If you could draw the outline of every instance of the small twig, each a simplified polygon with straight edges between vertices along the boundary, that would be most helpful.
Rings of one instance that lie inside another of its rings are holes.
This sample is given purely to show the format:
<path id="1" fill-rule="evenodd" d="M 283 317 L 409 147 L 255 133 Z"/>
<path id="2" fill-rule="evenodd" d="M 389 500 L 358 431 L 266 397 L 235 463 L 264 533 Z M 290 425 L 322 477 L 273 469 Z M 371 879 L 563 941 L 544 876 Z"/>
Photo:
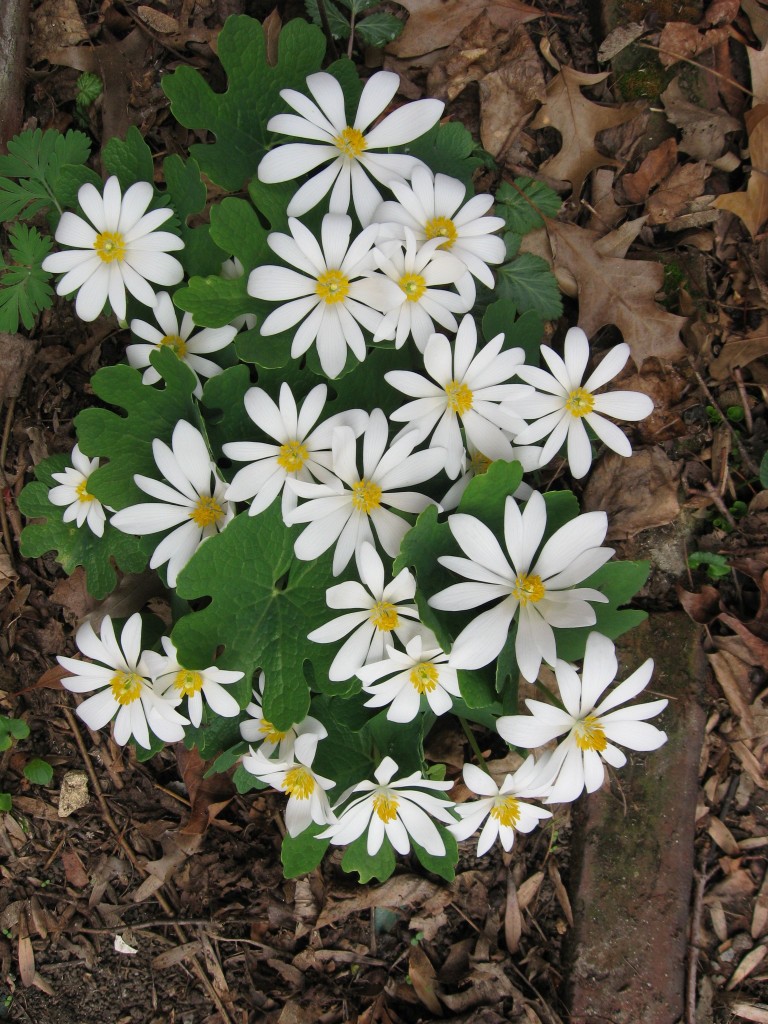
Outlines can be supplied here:
<path id="1" fill-rule="evenodd" d="M 734 376 L 744 412 L 744 422 L 747 433 L 751 435 L 753 432 L 753 421 L 742 373 L 740 367 L 735 367 L 733 371 Z"/>
<path id="2" fill-rule="evenodd" d="M 323 30 L 326 36 L 331 55 L 335 61 L 338 57 L 338 50 L 331 32 L 330 25 L 325 4 L 325 0 L 317 0 L 318 10 Z"/>
<path id="3" fill-rule="evenodd" d="M 5 465 L 12 421 L 15 409 L 16 399 L 11 397 L 8 405 L 0 447 L 0 477 L 4 488 L 11 488 L 5 472 Z M 5 507 L 5 496 L 0 494 L 0 526 L 2 530 L 3 541 L 9 559 L 14 570 L 15 566 L 13 547 Z"/>
<path id="4" fill-rule="evenodd" d="M 742 85 L 731 78 L 713 69 L 708 68 L 702 64 L 674 51 L 655 46 L 646 42 L 638 42 L 637 45 L 642 48 L 646 48 L 661 54 L 665 54 L 674 58 L 679 61 L 682 61 L 706 73 L 721 79 L 728 84 L 736 88 L 754 99 L 755 95 L 752 91 Z"/>
<path id="5" fill-rule="evenodd" d="M 704 392 L 709 401 L 718 413 L 722 421 L 731 434 L 745 465 L 753 475 L 758 476 L 759 470 L 757 466 L 751 458 L 745 448 L 740 437 L 739 433 L 733 426 L 724 414 L 712 392 L 698 371 L 692 367 L 695 376 L 699 385 Z"/>

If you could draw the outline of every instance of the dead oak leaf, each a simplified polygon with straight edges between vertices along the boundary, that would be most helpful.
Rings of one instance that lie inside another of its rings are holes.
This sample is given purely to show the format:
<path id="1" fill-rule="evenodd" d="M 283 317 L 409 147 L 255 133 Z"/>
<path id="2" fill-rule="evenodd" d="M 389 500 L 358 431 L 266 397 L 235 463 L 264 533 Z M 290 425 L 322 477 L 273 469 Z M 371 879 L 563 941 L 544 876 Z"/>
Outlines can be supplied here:
<path id="1" fill-rule="evenodd" d="M 672 362 L 684 357 L 686 351 L 678 335 L 686 319 L 664 311 L 654 298 L 663 286 L 664 271 L 660 263 L 602 256 L 595 248 L 599 234 L 574 225 L 548 220 L 546 226 L 555 274 L 563 270 L 575 280 L 579 304 L 579 325 L 590 337 L 603 326 L 613 324 L 620 330 L 638 367 L 649 357 Z"/>
<path id="2" fill-rule="evenodd" d="M 768 104 L 761 104 L 746 113 L 745 117 L 749 138 L 749 152 L 751 164 L 751 171 L 746 191 L 730 193 L 719 196 L 713 203 L 713 207 L 733 213 L 743 221 L 753 238 L 757 235 L 768 217 Z"/>
<path id="3" fill-rule="evenodd" d="M 565 66 L 549 84 L 545 103 L 530 126 L 537 129 L 553 127 L 559 131 L 563 145 L 556 155 L 545 161 L 541 168 L 549 177 L 571 182 L 575 196 L 579 196 L 588 173 L 599 167 L 620 166 L 618 161 L 599 152 L 596 147 L 595 137 L 600 131 L 620 125 L 639 115 L 642 111 L 636 104 L 626 104 L 616 107 L 601 105 L 589 100 L 581 91 L 583 87 L 594 86 L 605 80 L 609 73 L 589 74 L 580 72 Z"/>
<path id="4" fill-rule="evenodd" d="M 450 45 L 478 15 L 483 14 L 495 25 L 503 29 L 510 30 L 518 24 L 542 17 L 542 12 L 517 0 L 492 0 L 491 4 L 483 0 L 399 0 L 399 4 L 407 9 L 410 15 L 403 32 L 393 43 L 388 44 L 387 51 L 397 57 L 418 57 Z"/>
<path id="5" fill-rule="evenodd" d="M 704 161 L 676 166 L 660 185 L 658 189 L 647 202 L 648 223 L 652 225 L 668 224 L 681 214 L 685 212 L 692 201 L 702 196 L 705 182 L 710 173 L 707 165 Z"/>
<path id="6" fill-rule="evenodd" d="M 728 39 L 729 33 L 729 27 L 725 25 L 702 32 L 695 26 L 688 23 L 676 22 L 668 22 L 662 31 L 659 43 L 659 59 L 663 67 L 667 68 L 682 60 L 690 59 L 718 45 Z"/>

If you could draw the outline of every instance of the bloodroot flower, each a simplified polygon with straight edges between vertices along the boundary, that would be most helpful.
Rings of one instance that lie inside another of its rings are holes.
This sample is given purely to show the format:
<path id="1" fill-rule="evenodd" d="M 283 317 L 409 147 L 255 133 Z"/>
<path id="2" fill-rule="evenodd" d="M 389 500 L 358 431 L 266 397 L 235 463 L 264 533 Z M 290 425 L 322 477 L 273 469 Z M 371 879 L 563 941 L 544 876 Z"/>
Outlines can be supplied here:
<path id="1" fill-rule="evenodd" d="M 165 656 L 149 651 L 144 656 L 155 685 L 162 694 L 188 698 L 187 708 L 192 726 L 200 727 L 203 711 L 203 698 L 215 714 L 222 717 L 232 717 L 239 714 L 240 708 L 236 699 L 223 688 L 243 678 L 244 672 L 223 670 L 213 666 L 199 670 L 188 669 L 180 664 L 175 646 L 168 637 L 162 637 L 161 642 Z"/>
<path id="2" fill-rule="evenodd" d="M 105 513 L 102 505 L 87 489 L 88 478 L 99 466 L 99 458 L 90 459 L 83 455 L 76 444 L 72 452 L 72 466 L 59 473 L 52 474 L 52 478 L 60 485 L 49 489 L 48 498 L 51 503 L 58 506 L 66 506 L 62 518 L 65 523 L 75 521 L 78 528 L 86 524 L 97 537 L 103 537 L 105 522 Z"/>
<path id="3" fill-rule="evenodd" d="M 78 291 L 75 307 L 78 316 L 85 321 L 93 321 L 102 311 L 108 299 L 116 318 L 121 321 L 126 317 L 126 289 L 143 304 L 150 307 L 155 306 L 155 293 L 148 281 L 165 286 L 177 285 L 183 278 L 182 264 L 167 253 L 184 248 L 184 242 L 175 234 L 154 230 L 174 215 L 168 207 L 146 212 L 154 194 L 152 185 L 145 181 L 135 183 L 122 195 L 117 177 L 111 176 L 104 185 L 103 198 L 92 183 L 83 184 L 78 193 L 78 202 L 88 220 L 70 212 L 63 213 L 55 234 L 56 241 L 73 248 L 48 255 L 41 265 L 45 271 L 64 274 L 57 286 L 57 294 L 64 295 Z"/>

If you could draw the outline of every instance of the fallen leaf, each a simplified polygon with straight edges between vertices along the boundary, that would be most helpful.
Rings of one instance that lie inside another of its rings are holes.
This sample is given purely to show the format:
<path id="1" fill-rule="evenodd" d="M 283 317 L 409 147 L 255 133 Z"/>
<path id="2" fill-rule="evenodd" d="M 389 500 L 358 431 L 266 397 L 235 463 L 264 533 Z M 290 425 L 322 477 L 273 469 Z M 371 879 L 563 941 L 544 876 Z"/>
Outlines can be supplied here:
<path id="1" fill-rule="evenodd" d="M 732 380 L 734 368 L 745 367 L 755 360 L 765 357 L 768 353 L 768 320 L 764 320 L 755 330 L 738 340 L 732 336 L 727 337 L 719 355 L 709 365 L 709 374 L 716 381 Z"/>
<path id="2" fill-rule="evenodd" d="M 435 992 L 437 985 L 436 975 L 433 965 L 420 945 L 411 946 L 409 957 L 409 977 L 414 990 L 420 1000 L 433 1015 L 443 1016 L 442 1006 Z"/>
<path id="3" fill-rule="evenodd" d="M 115 951 L 122 954 L 133 955 L 138 954 L 138 949 L 129 944 L 118 934 L 116 934 L 114 940 L 114 947 Z"/>
<path id="4" fill-rule="evenodd" d="M 505 903 L 504 926 L 505 943 L 509 954 L 513 955 L 517 952 L 522 934 L 522 916 L 517 894 L 517 889 L 510 873 L 508 872 L 507 890 Z"/>
<path id="5" fill-rule="evenodd" d="M 22 911 L 19 918 L 18 954 L 19 973 L 23 984 L 26 988 L 33 984 L 36 971 L 34 951 L 30 938 L 26 913 Z"/>
<path id="6" fill-rule="evenodd" d="M 609 73 L 587 74 L 564 66 L 559 73 L 548 85 L 546 100 L 530 127 L 539 129 L 551 126 L 560 132 L 562 143 L 560 151 L 542 164 L 540 170 L 553 178 L 570 182 L 575 195 L 580 195 L 586 177 L 595 168 L 609 166 L 620 166 L 620 162 L 602 154 L 596 148 L 595 137 L 598 132 L 622 124 L 639 115 L 641 110 L 636 104 L 625 104 L 619 107 L 596 104 L 582 94 L 582 88 L 599 84 L 607 78 Z"/>
<path id="7" fill-rule="evenodd" d="M 81 860 L 76 851 L 69 849 L 64 849 L 61 855 L 61 861 L 64 868 L 65 876 L 68 883 L 78 889 L 81 889 L 88 885 L 89 879 Z"/>
<path id="8" fill-rule="evenodd" d="M 174 747 L 180 774 L 186 788 L 191 805 L 190 818 L 179 831 L 180 836 L 202 836 L 207 830 L 215 808 L 217 813 L 229 802 L 235 792 L 233 783 L 227 775 L 220 773 L 205 777 L 211 763 L 203 761 L 196 748 L 188 749 L 181 743 L 176 743 Z"/>
<path id="9" fill-rule="evenodd" d="M 764 46 L 760 50 L 750 47 L 745 47 L 749 63 L 750 73 L 750 85 L 753 96 L 753 107 L 768 101 L 768 49 Z"/>
<path id="10" fill-rule="evenodd" d="M 753 31 L 763 47 L 768 41 L 768 10 L 757 0 L 741 0 L 741 8 L 749 19 Z"/>
<path id="11" fill-rule="evenodd" d="M 626 221 L 617 228 L 597 240 L 594 245 L 595 251 L 601 256 L 605 257 L 624 258 L 631 244 L 635 241 L 647 220 L 647 217 L 643 216 L 632 220 Z"/>
<path id="12" fill-rule="evenodd" d="M 768 948 L 764 945 L 758 945 L 751 950 L 743 959 L 739 964 L 726 985 L 726 990 L 731 990 L 743 981 L 762 962 L 768 952 Z"/>
<path id="13" fill-rule="evenodd" d="M 416 57 L 449 46 L 470 23 L 480 14 L 484 14 L 494 25 L 510 31 L 515 25 L 543 17 L 542 12 L 515 0 L 473 0 L 446 0 L 440 3 L 433 0 L 402 0 L 400 5 L 408 10 L 410 15 L 403 32 L 396 40 L 388 45 L 387 51 L 397 57 Z"/>
<path id="14" fill-rule="evenodd" d="M 420 905 L 436 895 L 445 896 L 446 905 L 453 898 L 450 892 L 425 879 L 406 874 L 393 877 L 378 887 L 353 892 L 350 897 L 331 902 L 325 907 L 319 916 L 315 926 L 318 929 L 345 919 L 350 915 L 375 906 L 401 910 Z"/>
<path id="15" fill-rule="evenodd" d="M 609 451 L 593 467 L 584 495 L 584 510 L 603 510 L 609 514 L 609 540 L 629 539 L 644 530 L 663 526 L 675 520 L 680 510 L 679 493 L 680 464 L 671 462 L 659 446 L 634 452 L 629 459 Z"/>
<path id="16" fill-rule="evenodd" d="M 597 57 L 599 63 L 607 63 L 643 34 L 645 30 L 641 23 L 631 22 L 625 25 L 619 25 L 608 34 L 599 47 Z"/>
<path id="17" fill-rule="evenodd" d="M 52 50 L 67 46 L 74 47 L 91 41 L 86 26 L 80 14 L 76 0 L 45 0 L 31 12 L 30 51 L 30 61 L 34 64 L 44 60 L 54 63 L 50 58 Z"/>
<path id="18" fill-rule="evenodd" d="M 719 196 L 713 203 L 714 207 L 734 214 L 742 220 L 754 239 L 768 218 L 768 104 L 761 104 L 745 114 L 749 138 L 749 150 L 751 169 L 746 191 L 729 193 Z"/>
<path id="19" fill-rule="evenodd" d="M 730 1003 L 728 1008 L 729 1012 L 740 1018 L 759 1024 L 768 1024 L 768 1006 L 748 1003 L 741 1001 Z"/>
<path id="20" fill-rule="evenodd" d="M 700 196 L 704 190 L 704 184 L 710 173 L 707 163 L 701 162 L 678 165 L 662 183 L 647 202 L 648 224 L 653 225 L 667 224 L 683 212 L 690 202 Z"/>
<path id="21" fill-rule="evenodd" d="M 29 368 L 33 361 L 38 348 L 37 342 L 20 334 L 0 332 L 0 349 L 2 356 L 0 363 L 0 402 L 5 402 L 10 398 L 19 398 Z"/>
<path id="22" fill-rule="evenodd" d="M 166 14 L 145 5 L 139 5 L 136 10 L 137 17 L 159 35 L 164 35 L 179 33 L 179 24 L 176 19 Z"/>
<path id="23" fill-rule="evenodd" d="M 668 138 L 646 155 L 636 172 L 625 174 L 621 179 L 621 184 L 626 198 L 633 203 L 644 203 L 653 188 L 668 175 L 677 164 L 677 145 L 674 138 Z"/>
<path id="24" fill-rule="evenodd" d="M 689 59 L 714 47 L 729 38 L 729 26 L 723 26 L 702 32 L 695 26 L 688 23 L 676 22 L 667 22 L 662 30 L 659 45 L 659 60 L 663 67 L 667 68 L 682 60 Z"/>
<path id="25" fill-rule="evenodd" d="M 742 130 L 742 123 L 722 109 L 708 110 L 692 102 L 685 96 L 679 76 L 672 80 L 660 98 L 664 106 L 666 116 L 683 134 L 677 146 L 681 151 L 697 159 L 712 163 L 720 158 L 726 147 L 725 134 Z"/>

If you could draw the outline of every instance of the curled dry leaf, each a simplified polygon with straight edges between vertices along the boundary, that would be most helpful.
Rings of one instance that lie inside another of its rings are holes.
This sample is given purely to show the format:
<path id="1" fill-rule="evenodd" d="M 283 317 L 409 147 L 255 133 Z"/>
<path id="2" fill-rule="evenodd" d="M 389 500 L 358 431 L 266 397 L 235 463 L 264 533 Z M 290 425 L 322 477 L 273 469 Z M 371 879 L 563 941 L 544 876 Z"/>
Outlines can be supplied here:
<path id="1" fill-rule="evenodd" d="M 678 22 L 667 22 L 662 31 L 659 44 L 659 59 L 663 67 L 667 68 L 682 60 L 690 59 L 718 45 L 728 39 L 729 33 L 729 26 L 723 26 L 702 32 L 695 26 L 688 23 Z"/>
<path id="2" fill-rule="evenodd" d="M 504 928 L 505 942 L 509 953 L 513 954 L 517 951 L 522 933 L 522 915 L 517 896 L 517 890 L 510 871 L 508 870 L 504 922 Z"/>
<path id="3" fill-rule="evenodd" d="M 437 982 L 435 970 L 431 962 L 423 949 L 419 944 L 411 947 L 409 955 L 409 976 L 413 989 L 421 1001 L 431 1013 L 437 1016 L 443 1016 L 442 1006 L 436 994 Z"/>
<path id="4" fill-rule="evenodd" d="M 652 189 L 670 173 L 677 164 L 677 144 L 674 138 L 667 138 L 659 145 L 647 153 L 637 170 L 632 173 L 625 174 L 621 179 L 622 188 L 627 199 L 633 203 L 644 203 Z"/>
<path id="5" fill-rule="evenodd" d="M 687 211 L 693 201 L 702 195 L 704 184 L 710 173 L 707 163 L 701 162 L 678 165 L 661 184 L 658 189 L 649 199 L 647 204 L 648 224 L 655 225 L 668 224 Z"/>
<path id="6" fill-rule="evenodd" d="M 710 110 L 693 103 L 685 96 L 679 77 L 675 77 L 660 97 L 664 107 L 666 116 L 683 133 L 677 148 L 696 159 L 705 160 L 711 163 L 718 160 L 726 149 L 726 134 L 742 130 L 742 123 L 721 108 Z"/>
<path id="7" fill-rule="evenodd" d="M 604 64 L 611 60 L 642 35 L 645 30 L 641 23 L 631 22 L 625 25 L 619 25 L 608 34 L 599 47 L 597 57 L 599 63 Z"/>
<path id="8" fill-rule="evenodd" d="M 734 368 L 745 367 L 756 360 L 764 358 L 768 353 L 768 319 L 764 319 L 757 327 L 742 338 L 737 338 L 732 335 L 728 336 L 718 356 L 709 365 L 709 374 L 716 381 L 732 380 Z"/>
<path id="9" fill-rule="evenodd" d="M 748 112 L 745 116 L 749 139 L 749 150 L 751 169 L 746 191 L 729 193 L 719 196 L 713 203 L 714 207 L 734 214 L 742 220 L 754 239 L 768 218 L 768 104 L 761 104 Z"/>
<path id="10" fill-rule="evenodd" d="M 388 52 L 398 57 L 416 57 L 449 46 L 470 23 L 480 14 L 484 14 L 495 25 L 508 31 L 516 25 L 542 17 L 542 12 L 515 0 L 454 0 L 401 0 L 400 5 L 408 10 L 410 15 L 403 33 L 387 47 Z"/>

